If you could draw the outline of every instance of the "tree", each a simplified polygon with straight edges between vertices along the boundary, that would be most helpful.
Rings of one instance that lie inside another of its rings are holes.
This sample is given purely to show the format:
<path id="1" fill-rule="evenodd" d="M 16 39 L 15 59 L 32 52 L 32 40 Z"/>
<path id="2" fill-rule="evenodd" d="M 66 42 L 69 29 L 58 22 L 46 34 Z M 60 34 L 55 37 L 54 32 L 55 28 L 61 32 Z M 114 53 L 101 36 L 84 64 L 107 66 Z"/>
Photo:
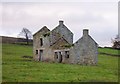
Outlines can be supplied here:
<path id="1" fill-rule="evenodd" d="M 21 32 L 20 31 L 19 36 L 23 36 L 26 40 L 28 46 L 29 44 L 29 39 L 33 38 L 32 37 L 32 35 L 31 30 L 30 32 L 27 28 L 23 28 Z"/>
<path id="2" fill-rule="evenodd" d="M 120 36 L 119 35 L 115 35 L 117 36 L 113 39 L 112 40 L 113 46 L 111 47 L 118 49 L 120 49 Z"/>

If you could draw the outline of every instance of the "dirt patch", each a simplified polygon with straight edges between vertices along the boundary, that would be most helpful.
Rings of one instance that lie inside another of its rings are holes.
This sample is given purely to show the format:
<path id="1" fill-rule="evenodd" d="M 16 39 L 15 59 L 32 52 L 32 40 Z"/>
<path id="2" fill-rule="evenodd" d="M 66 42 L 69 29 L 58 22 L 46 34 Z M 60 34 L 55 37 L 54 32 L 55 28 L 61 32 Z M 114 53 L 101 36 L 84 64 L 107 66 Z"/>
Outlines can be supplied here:
<path id="1" fill-rule="evenodd" d="M 27 58 L 32 59 L 34 57 L 30 56 L 22 56 L 22 58 Z"/>

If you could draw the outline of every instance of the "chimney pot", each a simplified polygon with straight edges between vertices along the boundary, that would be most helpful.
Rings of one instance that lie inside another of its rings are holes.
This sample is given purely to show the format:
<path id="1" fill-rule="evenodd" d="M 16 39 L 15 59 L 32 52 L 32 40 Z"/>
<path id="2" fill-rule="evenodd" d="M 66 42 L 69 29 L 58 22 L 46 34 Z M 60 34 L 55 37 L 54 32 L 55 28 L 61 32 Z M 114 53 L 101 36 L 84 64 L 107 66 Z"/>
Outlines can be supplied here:
<path id="1" fill-rule="evenodd" d="M 59 23 L 59 25 L 63 25 L 63 22 L 65 21 L 60 20 Z"/>
<path id="2" fill-rule="evenodd" d="M 83 29 L 83 36 L 86 35 L 90 34 L 89 33 L 88 31 L 90 30 L 86 29 Z"/>

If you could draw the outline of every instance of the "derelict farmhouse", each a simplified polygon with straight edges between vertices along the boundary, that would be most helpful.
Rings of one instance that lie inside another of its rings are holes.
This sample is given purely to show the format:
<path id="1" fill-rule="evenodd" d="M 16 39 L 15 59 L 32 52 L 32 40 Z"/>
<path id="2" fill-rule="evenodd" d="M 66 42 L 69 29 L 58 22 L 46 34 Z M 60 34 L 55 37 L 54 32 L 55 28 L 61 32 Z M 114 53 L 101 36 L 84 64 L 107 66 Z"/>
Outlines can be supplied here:
<path id="1" fill-rule="evenodd" d="M 73 33 L 65 26 L 63 21 L 59 21 L 59 25 L 56 27 L 51 31 L 45 26 L 33 35 L 33 52 L 34 60 L 39 61 L 46 61 L 62 63 L 78 64 L 85 65 L 96 65 L 98 60 L 98 45 L 92 38 L 89 34 L 88 28 L 83 30 L 83 35 L 79 40 L 74 43 L 73 42 Z"/>

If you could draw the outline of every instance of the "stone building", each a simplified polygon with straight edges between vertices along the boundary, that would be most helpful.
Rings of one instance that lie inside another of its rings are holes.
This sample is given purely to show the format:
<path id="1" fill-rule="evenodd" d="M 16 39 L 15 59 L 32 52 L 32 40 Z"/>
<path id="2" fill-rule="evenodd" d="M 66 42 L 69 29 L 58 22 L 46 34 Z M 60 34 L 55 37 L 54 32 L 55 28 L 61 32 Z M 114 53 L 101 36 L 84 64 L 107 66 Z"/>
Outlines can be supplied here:
<path id="1" fill-rule="evenodd" d="M 88 30 L 86 29 L 83 30 L 83 35 L 78 41 L 73 44 L 73 33 L 64 25 L 63 21 L 59 21 L 59 25 L 56 27 L 51 31 L 45 26 L 42 28 L 37 32 L 33 35 L 33 52 L 34 60 L 39 61 L 46 61 L 62 63 L 67 63 L 87 65 L 88 64 L 93 65 L 97 64 L 97 60 L 98 46 L 96 42 L 95 42 L 89 34 Z"/>

